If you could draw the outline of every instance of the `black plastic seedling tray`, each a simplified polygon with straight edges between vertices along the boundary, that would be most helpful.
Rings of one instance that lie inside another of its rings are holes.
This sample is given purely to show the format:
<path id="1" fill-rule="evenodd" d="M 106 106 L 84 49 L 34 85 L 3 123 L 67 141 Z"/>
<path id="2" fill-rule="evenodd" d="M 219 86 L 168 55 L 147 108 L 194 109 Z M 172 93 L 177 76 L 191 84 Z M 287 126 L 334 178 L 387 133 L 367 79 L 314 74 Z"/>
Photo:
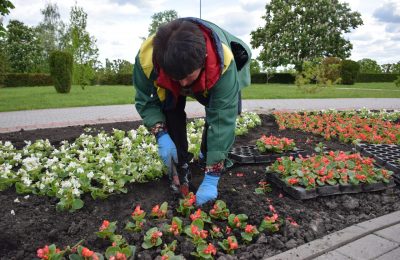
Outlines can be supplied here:
<path id="1" fill-rule="evenodd" d="M 236 147 L 231 150 L 228 155 L 230 159 L 238 163 L 244 164 L 265 163 L 270 163 L 274 162 L 278 158 L 284 156 L 289 156 L 298 157 L 299 155 L 306 156 L 306 151 L 302 149 L 298 149 L 294 151 L 287 152 L 281 153 L 260 153 L 258 149 L 255 145 L 246 146 Z"/>
<path id="2" fill-rule="evenodd" d="M 267 173 L 267 179 L 283 190 L 287 194 L 296 199 L 303 200 L 319 197 L 336 195 L 366 192 L 378 191 L 387 189 L 395 186 L 394 180 L 392 180 L 388 183 L 360 184 L 361 185 L 332 185 L 318 186 L 317 188 L 308 190 L 302 187 L 296 186 L 290 186 L 285 183 L 282 179 L 280 179 L 278 174 L 274 173 Z"/>
<path id="3" fill-rule="evenodd" d="M 360 151 L 362 155 L 372 157 L 375 159 L 376 164 L 385 168 L 391 171 L 395 174 L 393 176 L 396 182 L 400 184 L 400 146 L 396 145 L 380 144 L 369 144 L 361 143 L 356 145 L 356 150 Z"/>

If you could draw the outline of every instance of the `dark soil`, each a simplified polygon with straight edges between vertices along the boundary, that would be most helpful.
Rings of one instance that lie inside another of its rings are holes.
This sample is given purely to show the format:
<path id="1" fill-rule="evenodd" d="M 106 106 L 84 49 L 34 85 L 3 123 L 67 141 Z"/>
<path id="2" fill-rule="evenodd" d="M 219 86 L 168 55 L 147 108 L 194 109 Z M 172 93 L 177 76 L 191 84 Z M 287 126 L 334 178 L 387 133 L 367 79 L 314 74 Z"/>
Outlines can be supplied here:
<path id="1" fill-rule="evenodd" d="M 85 240 L 84 245 L 103 254 L 109 244 L 97 238 L 95 234 L 104 219 L 118 222 L 117 233 L 121 234 L 132 244 L 137 246 L 137 259 L 153 259 L 160 254 L 161 249 L 145 251 L 141 249 L 143 234 L 132 234 L 123 230 L 134 208 L 138 203 L 148 214 L 154 205 L 167 201 L 170 209 L 168 217 L 179 214 L 172 211 L 177 205 L 177 200 L 169 191 L 167 177 L 150 183 L 129 185 L 127 194 L 114 195 L 105 200 L 94 200 L 88 195 L 83 196 L 85 207 L 75 213 L 57 212 L 55 208 L 58 199 L 30 195 L 27 199 L 16 193 L 14 188 L 0 192 L 0 217 L 0 259 L 33 259 L 36 255 L 36 250 L 44 245 L 54 243 L 60 248 L 77 243 L 81 238 Z M 332 196 L 300 201 L 283 194 L 283 191 L 273 186 L 272 192 L 266 195 L 256 195 L 254 191 L 260 181 L 265 179 L 265 164 L 257 165 L 235 165 L 222 176 L 219 187 L 219 199 L 224 200 L 232 214 L 246 213 L 249 217 L 249 223 L 258 226 L 263 218 L 269 211 L 269 204 L 273 205 L 283 219 L 290 217 L 298 223 L 298 227 L 285 223 L 278 232 L 273 234 L 263 233 L 253 243 L 246 246 L 242 245 L 233 258 L 227 258 L 219 247 L 216 258 L 227 259 L 259 259 L 277 254 L 351 225 L 389 213 L 400 209 L 400 192 L 398 188 L 377 192 Z M 280 131 L 270 115 L 262 115 L 263 125 L 252 130 L 248 135 L 236 138 L 235 146 L 254 144 L 262 134 L 294 138 L 297 146 L 312 153 L 316 144 L 322 141 L 328 149 L 351 151 L 353 146 L 335 141 L 325 141 L 320 137 L 298 131 L 290 130 Z M 0 141 L 10 141 L 19 148 L 24 146 L 24 140 L 49 139 L 54 146 L 63 140 L 72 141 L 82 133 L 84 128 L 79 126 L 54 129 L 46 129 L 0 134 Z M 126 122 L 91 126 L 98 129 L 109 131 L 113 128 L 129 130 L 138 126 L 142 122 Z M 190 259 L 190 252 L 195 249 L 183 236 L 178 239 L 178 253 Z M 202 169 L 194 162 L 191 166 L 193 174 L 192 184 L 197 187 L 202 179 Z M 152 221 L 148 219 L 145 230 L 152 226 L 162 226 L 162 221 Z M 171 242 L 172 238 L 163 235 L 164 242 Z M 212 205 L 205 205 L 202 209 L 208 212 Z M 16 215 L 10 214 L 13 209 Z M 17 197 L 20 202 L 14 202 Z"/>

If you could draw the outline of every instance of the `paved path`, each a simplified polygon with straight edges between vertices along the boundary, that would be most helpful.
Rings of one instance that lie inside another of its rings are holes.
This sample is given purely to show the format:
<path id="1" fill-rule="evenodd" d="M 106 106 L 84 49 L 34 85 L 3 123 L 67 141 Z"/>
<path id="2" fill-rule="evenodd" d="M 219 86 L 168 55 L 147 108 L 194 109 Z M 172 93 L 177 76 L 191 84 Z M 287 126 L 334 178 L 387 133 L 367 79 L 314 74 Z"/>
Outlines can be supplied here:
<path id="1" fill-rule="evenodd" d="M 325 259 L 346 260 L 356 259 L 365 260 L 369 259 L 386 260 L 391 260 L 400 259 L 400 210 L 390 214 L 357 224 L 331 234 L 298 247 L 266 259 L 271 260 L 287 260 L 310 259 L 327 260 Z"/>
<path id="2" fill-rule="evenodd" d="M 400 211 L 395 212 L 372 220 L 354 225 L 280 254 L 268 259 L 274 260 L 283 259 L 291 260 L 296 259 L 374 259 L 385 260 L 400 259 Z M 56 109 L 9 112 L 0 112 L 0 132 L 8 132 L 41 128 L 61 127 L 75 125 L 105 123 L 136 120 L 140 119 L 133 105 L 117 105 L 113 106 L 102 106 Z M 367 108 L 372 109 L 400 109 L 400 98 L 378 99 L 371 98 L 367 99 L 288 99 L 266 100 L 243 100 L 243 110 L 266 113 L 272 110 L 317 110 L 334 108 L 339 110 Z M 204 116 L 204 108 L 196 102 L 188 102 L 186 111 L 189 117 L 195 117 Z"/>
<path id="3" fill-rule="evenodd" d="M 65 126 L 116 122 L 138 120 L 141 118 L 136 111 L 134 105 L 115 105 L 111 106 L 100 106 L 39 110 L 6 112 L 0 112 L 0 132 L 8 132 L 17 131 L 21 129 L 28 130 L 42 128 L 64 127 Z M 340 99 L 282 99 L 260 100 L 243 100 L 243 109 L 248 111 L 265 112 L 273 110 L 317 110 L 334 108 L 339 109 L 357 109 L 365 107 L 372 109 L 400 109 L 400 99 L 396 98 L 378 99 L 374 98 L 362 99 Z M 186 110 L 189 117 L 193 117 L 204 116 L 204 109 L 199 103 L 195 102 L 188 102 Z"/>

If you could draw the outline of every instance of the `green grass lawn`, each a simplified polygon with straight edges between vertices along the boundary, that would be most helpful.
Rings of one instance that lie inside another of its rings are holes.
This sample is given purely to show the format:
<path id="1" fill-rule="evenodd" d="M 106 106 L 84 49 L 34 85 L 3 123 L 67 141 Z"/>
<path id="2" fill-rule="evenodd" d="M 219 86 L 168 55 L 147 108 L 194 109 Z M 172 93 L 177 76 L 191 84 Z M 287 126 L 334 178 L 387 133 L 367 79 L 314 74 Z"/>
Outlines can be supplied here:
<path id="1" fill-rule="evenodd" d="M 84 90 L 79 86 L 73 85 L 69 94 L 60 94 L 56 92 L 54 87 L 49 86 L 37 87 L 26 87 L 4 88 L 0 88 L 0 111 L 6 111 L 27 110 L 36 109 L 57 108 L 87 106 L 106 105 L 131 104 L 134 102 L 134 95 L 135 91 L 133 86 L 87 86 Z"/>
<path id="2" fill-rule="evenodd" d="M 359 83 L 352 85 L 337 85 L 320 89 L 315 93 L 305 93 L 298 89 L 295 85 L 283 84 L 254 84 L 242 91 L 242 97 L 245 99 L 282 99 L 305 98 L 400 98 L 400 88 L 398 88 L 392 83 Z"/>
<path id="3" fill-rule="evenodd" d="M 84 90 L 79 86 L 73 86 L 69 94 L 58 94 L 53 87 L 28 87 L 6 88 L 0 88 L 0 112 L 10 111 L 68 107 L 87 106 L 106 105 L 129 104 L 133 103 L 135 91 L 133 86 L 88 86 Z M 255 84 L 243 90 L 242 95 L 243 99 L 273 99 L 310 98 L 400 98 L 400 88 L 398 88 L 392 83 L 358 83 L 354 85 L 338 85 L 322 89 L 316 93 L 312 94 L 304 93 L 297 89 L 296 85 L 282 84 Z"/>

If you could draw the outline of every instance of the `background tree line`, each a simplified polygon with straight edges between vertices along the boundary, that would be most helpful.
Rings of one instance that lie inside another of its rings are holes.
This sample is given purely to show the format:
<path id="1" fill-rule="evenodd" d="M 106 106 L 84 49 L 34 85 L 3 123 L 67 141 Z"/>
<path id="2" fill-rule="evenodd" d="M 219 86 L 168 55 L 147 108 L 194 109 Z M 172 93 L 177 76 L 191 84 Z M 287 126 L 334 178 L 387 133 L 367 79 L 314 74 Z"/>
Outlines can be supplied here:
<path id="1" fill-rule="evenodd" d="M 99 51 L 96 45 L 96 40 L 87 30 L 87 15 L 83 8 L 76 5 L 71 8 L 69 18 L 69 22 L 65 23 L 61 20 L 57 4 L 48 2 L 41 11 L 43 18 L 41 22 L 36 26 L 27 26 L 23 22 L 16 20 L 10 20 L 5 28 L 1 27 L 0 44 L 0 74 L 11 73 L 50 73 L 49 62 L 50 54 L 54 51 L 64 51 L 70 53 L 73 58 L 73 84 L 78 84 L 82 86 L 90 84 L 94 84 L 104 79 L 109 79 L 123 73 L 132 73 L 133 68 L 133 64 L 126 60 L 116 60 L 110 61 L 107 59 L 104 66 L 98 59 Z M 14 6 L 8 6 L 8 12 Z"/>
<path id="2" fill-rule="evenodd" d="M 251 47 L 260 49 L 260 55 L 255 59 L 251 59 L 251 73 L 255 74 L 262 71 L 270 75 L 274 74 L 279 67 L 284 72 L 301 74 L 310 73 L 315 78 L 327 68 L 327 64 L 320 63 L 328 58 L 336 61 L 328 66 L 338 67 L 338 61 L 345 61 L 351 56 L 352 43 L 343 35 L 363 24 L 360 13 L 349 10 L 349 5 L 335 0 L 323 0 L 312 2 L 305 0 L 272 0 L 265 5 L 264 25 L 251 32 Z M 115 84 L 120 80 L 124 80 L 122 75 L 131 74 L 133 69 L 133 64 L 125 60 L 106 60 L 104 65 L 98 59 L 99 50 L 96 45 L 96 40 L 86 29 L 88 17 L 84 10 L 75 4 L 70 11 L 69 22 L 65 23 L 61 20 L 57 5 L 49 2 L 41 12 L 43 16 L 42 21 L 36 26 L 31 27 L 18 20 L 10 20 L 5 29 L 0 23 L 0 74 L 9 73 L 49 73 L 48 58 L 53 51 L 64 51 L 70 53 L 73 58 L 73 84 L 78 84 L 82 86 L 99 83 L 104 84 Z M 357 61 L 359 73 L 400 73 L 400 62 L 380 65 L 372 59 L 367 58 Z M 159 26 L 179 17 L 175 10 L 168 10 L 151 15 L 152 21 L 148 28 L 149 35 L 155 33 Z M 0 10 L 2 15 L 8 14 L 13 6 L 10 1 L 1 1 Z"/>

